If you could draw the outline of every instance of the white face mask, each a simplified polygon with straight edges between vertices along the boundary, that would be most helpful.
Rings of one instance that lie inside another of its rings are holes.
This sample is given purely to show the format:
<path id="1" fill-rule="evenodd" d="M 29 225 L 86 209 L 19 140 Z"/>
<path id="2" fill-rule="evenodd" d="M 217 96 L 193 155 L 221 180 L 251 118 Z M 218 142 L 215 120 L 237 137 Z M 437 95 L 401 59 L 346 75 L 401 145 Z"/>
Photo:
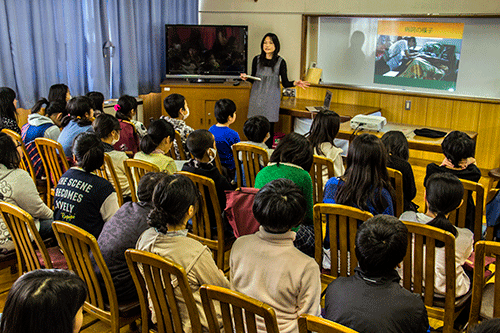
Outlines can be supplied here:
<path id="1" fill-rule="evenodd" d="M 207 154 L 211 157 L 210 158 L 209 163 L 213 162 L 217 154 L 217 153 L 216 149 L 212 148 L 208 148 Z"/>
<path id="2" fill-rule="evenodd" d="M 185 115 L 184 113 L 183 120 L 185 120 L 189 117 L 190 113 L 190 112 L 189 108 L 187 108 L 185 109 L 186 113 Z"/>

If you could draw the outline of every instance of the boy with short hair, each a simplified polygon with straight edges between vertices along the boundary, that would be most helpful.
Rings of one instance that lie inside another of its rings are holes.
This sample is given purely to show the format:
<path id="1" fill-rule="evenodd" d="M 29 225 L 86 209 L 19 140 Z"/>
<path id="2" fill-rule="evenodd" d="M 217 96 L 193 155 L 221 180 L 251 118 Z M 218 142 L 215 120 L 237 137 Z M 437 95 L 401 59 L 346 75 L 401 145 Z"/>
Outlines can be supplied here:
<path id="1" fill-rule="evenodd" d="M 253 206 L 253 213 L 256 219 L 261 225 L 258 232 L 238 238 L 233 245 L 230 256 L 230 270 L 232 288 L 268 304 L 275 309 L 280 333 L 298 332 L 297 319 L 299 315 L 304 313 L 320 316 L 321 285 L 319 268 L 315 260 L 294 247 L 293 243 L 296 233 L 290 230 L 301 223 L 305 215 L 306 200 L 300 188 L 289 179 L 278 179 L 270 182 L 260 189 L 256 195 Z M 265 332 L 265 326 L 262 319 L 258 317 L 258 332 Z"/>
<path id="2" fill-rule="evenodd" d="M 253 116 L 245 121 L 243 130 L 245 135 L 249 141 L 242 141 L 242 143 L 250 144 L 264 149 L 268 152 L 268 156 L 269 158 L 274 150 L 269 148 L 265 143 L 270 137 L 270 123 L 266 117 L 262 116 Z"/>
<path id="3" fill-rule="evenodd" d="M 236 105 L 231 99 L 221 99 L 216 102 L 214 109 L 214 114 L 218 123 L 210 127 L 209 130 L 214 136 L 217 150 L 222 166 L 228 170 L 228 178 L 233 180 L 235 175 L 235 166 L 232 151 L 232 145 L 236 143 L 240 142 L 239 134 L 228 127 L 236 120 Z"/>
<path id="4" fill-rule="evenodd" d="M 326 318 L 360 332 L 371 333 L 380 332 L 407 333 L 416 332 L 421 333 L 428 332 L 429 326 L 426 308 L 420 296 L 414 294 L 399 285 L 400 277 L 395 268 L 403 261 L 406 254 L 408 238 L 408 231 L 406 226 L 395 217 L 387 215 L 378 215 L 367 220 L 359 226 L 355 242 L 355 250 L 359 265 L 355 270 L 355 275 L 348 277 L 339 277 L 326 288 L 325 303 Z"/>
<path id="5" fill-rule="evenodd" d="M 164 107 L 169 117 L 163 116 L 161 117 L 174 126 L 174 130 L 180 134 L 181 139 L 185 153 L 188 155 L 189 151 L 186 142 L 188 137 L 194 130 L 193 128 L 187 125 L 185 121 L 188 117 L 190 113 L 190 111 L 185 97 L 179 94 L 171 94 L 164 99 Z M 177 159 L 181 159 L 180 158 L 179 148 L 177 147 L 177 143 L 174 139 L 174 146 L 175 152 Z"/>

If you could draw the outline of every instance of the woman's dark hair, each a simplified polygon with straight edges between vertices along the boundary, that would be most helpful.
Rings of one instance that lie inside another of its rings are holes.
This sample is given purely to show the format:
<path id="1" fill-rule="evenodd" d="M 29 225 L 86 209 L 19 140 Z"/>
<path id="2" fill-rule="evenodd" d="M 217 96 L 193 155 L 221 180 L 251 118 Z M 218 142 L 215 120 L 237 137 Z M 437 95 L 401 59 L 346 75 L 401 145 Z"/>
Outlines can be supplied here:
<path id="1" fill-rule="evenodd" d="M 170 123 L 163 119 L 159 119 L 151 122 L 146 135 L 141 139 L 140 144 L 140 148 L 145 154 L 149 154 L 155 150 L 162 141 L 165 138 L 169 137 L 171 142 L 172 142 L 175 136 L 175 132 L 173 127 Z"/>
<path id="2" fill-rule="evenodd" d="M 31 110 L 31 114 L 34 114 L 40 112 L 40 111 L 45 104 L 45 114 L 48 118 L 49 117 L 54 114 L 63 113 L 61 114 L 66 114 L 66 101 L 61 101 L 59 100 L 51 102 L 44 98 L 42 98 L 38 101 L 37 101 Z"/>
<path id="3" fill-rule="evenodd" d="M 474 157 L 475 153 L 475 141 L 469 137 L 466 133 L 459 131 L 452 131 L 444 138 L 441 145 L 443 152 L 445 156 L 455 167 L 459 167 L 461 161 L 470 157 Z"/>
<path id="4" fill-rule="evenodd" d="M 306 200 L 302 191 L 294 182 L 288 179 L 281 178 L 274 180 L 263 186 L 255 196 L 254 203 L 252 209 L 254 215 L 257 221 L 268 231 L 274 233 L 284 233 L 300 224 L 304 217 L 306 212 Z"/>
<path id="5" fill-rule="evenodd" d="M 311 144 L 304 136 L 297 133 L 290 133 L 280 140 L 278 145 L 270 157 L 270 162 L 275 163 L 291 163 L 299 166 L 306 171 L 309 172 L 313 162 L 313 152 Z"/>
<path id="6" fill-rule="evenodd" d="M 5 333 L 23 333 L 27 332 L 48 333 L 72 333 L 74 329 L 75 317 L 79 310 L 83 305 L 87 296 L 87 289 L 83 280 L 74 273 L 68 270 L 56 269 L 38 269 L 27 273 L 18 278 L 9 291 L 0 325 L 0 332 Z"/>
<path id="7" fill-rule="evenodd" d="M 128 95 L 124 95 L 119 98 L 118 102 L 115 106 L 116 114 L 116 118 L 123 120 L 129 121 L 132 117 L 132 111 L 137 109 L 137 100 L 133 97 Z"/>
<path id="8" fill-rule="evenodd" d="M 56 101 L 62 101 L 66 102 L 66 97 L 69 90 L 68 86 L 64 84 L 55 84 L 50 87 L 48 96 L 48 100 L 49 102 Z"/>
<path id="9" fill-rule="evenodd" d="M 336 112 L 327 110 L 328 111 L 321 111 L 317 114 L 312 123 L 310 131 L 305 135 L 311 143 L 314 150 L 320 155 L 325 155 L 321 148 L 321 143 L 327 142 L 334 145 L 334 140 L 339 131 L 340 123 L 340 116 Z"/>
<path id="10" fill-rule="evenodd" d="M 450 173 L 435 173 L 428 178 L 426 184 L 426 199 L 428 203 L 428 210 L 436 215 L 436 217 L 426 224 L 448 231 L 457 237 L 457 230 L 445 216 L 459 207 L 462 201 L 464 192 L 463 184 L 461 182 L 458 177 Z M 436 240 L 436 247 L 442 247 L 445 245 L 441 242 Z"/>
<path id="11" fill-rule="evenodd" d="M 280 50 L 280 43 L 278 38 L 276 34 L 272 33 L 268 32 L 270 33 L 265 34 L 261 42 L 261 53 L 259 57 L 260 62 L 263 66 L 272 67 L 277 63 L 278 59 L 278 54 Z M 274 50 L 272 59 L 268 59 L 266 58 L 266 54 L 264 51 L 264 47 L 263 49 L 264 42 L 267 37 L 270 37 L 275 47 L 275 52 Z"/>
<path id="12" fill-rule="evenodd" d="M 186 143 L 187 147 L 189 151 L 195 158 L 199 159 L 203 158 L 208 148 L 213 148 L 214 142 L 214 137 L 212 133 L 205 129 L 200 129 L 192 132 L 188 137 Z"/>
<path id="13" fill-rule="evenodd" d="M 243 129 L 244 133 L 248 140 L 255 142 L 262 142 L 269 133 L 270 131 L 270 122 L 266 117 L 262 116 L 253 116 L 245 121 Z"/>
<path id="14" fill-rule="evenodd" d="M 179 94 L 174 94 L 167 96 L 164 100 L 164 106 L 165 110 L 170 117 L 173 118 L 178 118 L 179 116 L 179 110 L 184 108 L 185 104 L 185 97 Z"/>
<path id="15" fill-rule="evenodd" d="M 156 229 L 160 232 L 165 234 L 167 231 L 167 225 L 174 226 L 180 225 L 183 221 L 190 206 L 195 206 L 199 197 L 198 190 L 192 181 L 187 177 L 183 175 L 166 175 L 155 187 L 152 200 L 154 207 L 148 217 L 148 224 Z"/>
<path id="16" fill-rule="evenodd" d="M 355 138 L 349 146 L 347 157 L 347 167 L 345 173 L 342 177 L 344 184 L 338 188 L 335 197 L 335 203 L 351 206 L 356 206 L 363 210 L 368 211 L 369 209 L 368 203 L 371 203 L 377 212 L 382 212 L 388 207 L 390 203 L 386 201 L 382 194 L 383 189 L 388 190 L 393 197 L 393 189 L 390 183 L 387 168 L 387 152 L 381 140 L 377 137 L 371 134 L 361 134 Z"/>
<path id="17" fill-rule="evenodd" d="M 17 121 L 16 117 L 17 115 L 16 106 L 15 108 L 14 102 L 16 98 L 16 93 L 11 88 L 5 87 L 0 87 L 0 117 L 4 117 Z"/>
<path id="18" fill-rule="evenodd" d="M 9 169 L 17 169 L 21 160 L 15 143 L 9 135 L 0 131 L 0 164 L 2 164 Z"/>
<path id="19" fill-rule="evenodd" d="M 101 113 L 94 121 L 92 124 L 94 132 L 99 139 L 104 139 L 108 137 L 114 131 L 120 132 L 121 130 L 120 124 L 117 118 L 109 114 Z"/>
<path id="20" fill-rule="evenodd" d="M 392 155 L 408 161 L 409 157 L 409 148 L 407 139 L 403 133 L 399 131 L 389 131 L 384 134 L 381 139 L 386 148 L 387 152 Z"/>
<path id="21" fill-rule="evenodd" d="M 91 125 L 92 121 L 87 116 L 93 108 L 93 104 L 91 100 L 87 97 L 83 96 L 75 97 L 68 101 L 66 108 L 68 115 L 63 118 L 61 122 L 61 126 L 64 127 L 72 120 L 76 122 L 80 127 Z"/>
<path id="22" fill-rule="evenodd" d="M 102 114 L 103 112 L 104 95 L 101 92 L 93 91 L 88 93 L 85 96 L 91 99 L 93 103 L 93 107 L 94 111 L 100 111 Z"/>
<path id="23" fill-rule="evenodd" d="M 101 141 L 96 135 L 92 133 L 85 132 L 77 135 L 73 142 L 73 153 L 75 156 L 78 166 L 82 168 L 86 172 L 90 173 L 99 168 L 103 165 L 104 161 L 104 149 L 103 145 Z"/>

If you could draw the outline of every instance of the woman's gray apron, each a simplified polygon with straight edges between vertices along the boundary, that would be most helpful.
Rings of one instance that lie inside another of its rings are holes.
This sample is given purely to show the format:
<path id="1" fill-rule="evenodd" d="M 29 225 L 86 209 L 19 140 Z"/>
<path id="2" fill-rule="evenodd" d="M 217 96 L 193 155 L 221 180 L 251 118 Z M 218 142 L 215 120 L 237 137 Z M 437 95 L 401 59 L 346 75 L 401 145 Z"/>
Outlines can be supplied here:
<path id="1" fill-rule="evenodd" d="M 271 122 L 278 122 L 279 118 L 279 111 L 281 100 L 280 81 L 279 70 L 282 58 L 278 56 L 278 60 L 274 66 L 275 67 L 262 66 L 259 59 L 257 65 L 256 76 L 262 79 L 259 81 L 253 81 L 249 102 L 248 118 L 259 115 L 266 117 Z"/>

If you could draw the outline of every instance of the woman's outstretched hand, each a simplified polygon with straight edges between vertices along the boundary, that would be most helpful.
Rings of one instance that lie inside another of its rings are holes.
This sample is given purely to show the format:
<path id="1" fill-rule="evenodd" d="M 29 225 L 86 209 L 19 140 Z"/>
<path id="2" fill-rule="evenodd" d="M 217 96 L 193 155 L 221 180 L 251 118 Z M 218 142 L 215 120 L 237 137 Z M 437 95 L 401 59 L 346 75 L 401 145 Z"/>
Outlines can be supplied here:
<path id="1" fill-rule="evenodd" d="M 294 81 L 294 86 L 301 87 L 303 89 L 305 89 L 310 86 L 310 83 L 308 81 L 296 80 L 298 81 Z"/>
<path id="2" fill-rule="evenodd" d="M 247 74 L 245 73 L 240 73 L 240 78 L 245 81 L 247 80 Z"/>

